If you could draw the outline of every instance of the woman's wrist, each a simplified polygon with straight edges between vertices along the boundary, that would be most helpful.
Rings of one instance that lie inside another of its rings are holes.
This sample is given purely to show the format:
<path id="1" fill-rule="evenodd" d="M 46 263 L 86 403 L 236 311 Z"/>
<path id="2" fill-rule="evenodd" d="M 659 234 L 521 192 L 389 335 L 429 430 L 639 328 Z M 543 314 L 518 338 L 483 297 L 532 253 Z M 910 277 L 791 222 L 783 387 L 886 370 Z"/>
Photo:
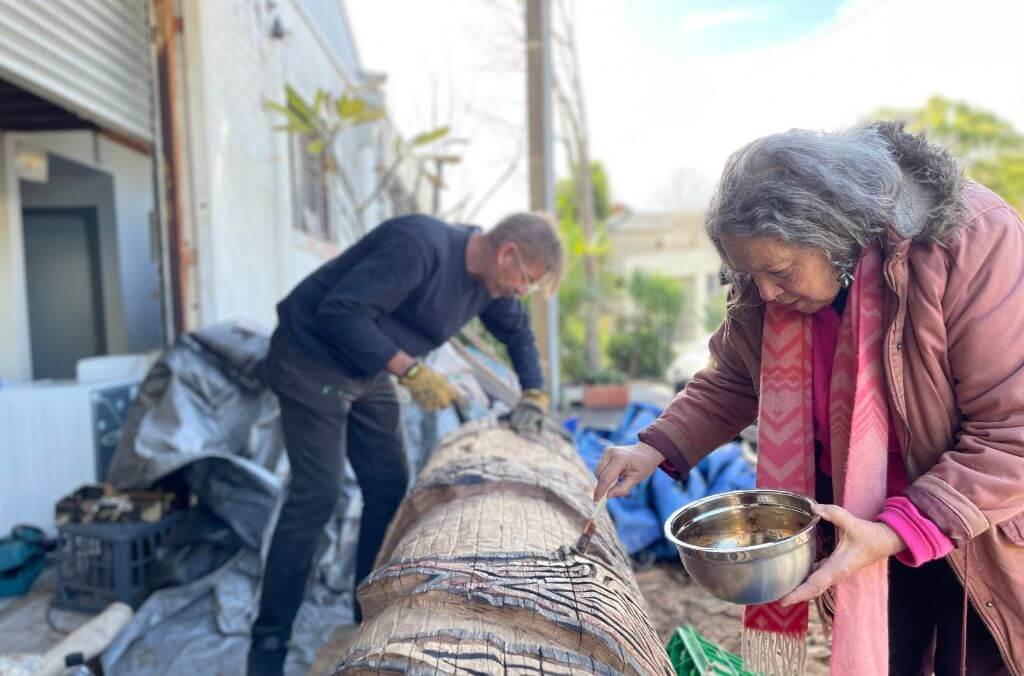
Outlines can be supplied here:
<path id="1" fill-rule="evenodd" d="M 673 455 L 673 451 L 678 452 L 671 440 L 666 434 L 653 425 L 639 432 L 638 439 L 638 444 L 659 454 L 663 460 L 669 460 Z"/>
<path id="2" fill-rule="evenodd" d="M 938 528 L 932 521 L 919 512 L 914 504 L 904 496 L 893 496 L 886 500 L 884 508 L 874 520 L 884 524 L 893 530 L 901 539 L 906 547 L 897 554 L 898 560 L 913 568 L 944 556 L 952 550 L 954 544 Z"/>
<path id="3" fill-rule="evenodd" d="M 890 526 L 886 523 L 878 521 L 876 523 L 880 528 L 883 534 L 884 550 L 887 556 L 894 556 L 905 550 L 908 547 L 902 537 Z"/>
<path id="4" fill-rule="evenodd" d="M 691 467 L 679 449 L 668 435 L 656 424 L 652 425 L 641 431 L 638 436 L 639 442 L 654 450 L 660 457 L 660 465 L 673 479 L 682 480 L 687 476 Z"/>
<path id="5" fill-rule="evenodd" d="M 650 444 L 643 441 L 638 441 L 636 445 L 645 451 L 652 454 L 658 456 L 658 461 L 659 463 L 665 460 L 665 456 L 657 448 Z"/>

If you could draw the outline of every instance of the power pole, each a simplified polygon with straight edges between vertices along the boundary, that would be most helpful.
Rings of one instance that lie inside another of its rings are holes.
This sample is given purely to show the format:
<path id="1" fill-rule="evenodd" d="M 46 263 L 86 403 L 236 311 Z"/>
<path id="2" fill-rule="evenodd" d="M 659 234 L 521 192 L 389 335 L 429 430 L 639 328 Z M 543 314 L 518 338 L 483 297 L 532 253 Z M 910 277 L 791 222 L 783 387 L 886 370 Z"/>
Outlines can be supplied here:
<path id="1" fill-rule="evenodd" d="M 552 91 L 550 22 L 551 0 L 527 0 L 526 5 L 527 105 L 529 140 L 529 177 L 531 210 L 548 214 L 555 219 L 552 129 Z M 535 295 L 530 302 L 531 323 L 537 339 L 553 410 L 558 410 L 561 400 L 558 307 L 557 294 L 547 299 Z"/>

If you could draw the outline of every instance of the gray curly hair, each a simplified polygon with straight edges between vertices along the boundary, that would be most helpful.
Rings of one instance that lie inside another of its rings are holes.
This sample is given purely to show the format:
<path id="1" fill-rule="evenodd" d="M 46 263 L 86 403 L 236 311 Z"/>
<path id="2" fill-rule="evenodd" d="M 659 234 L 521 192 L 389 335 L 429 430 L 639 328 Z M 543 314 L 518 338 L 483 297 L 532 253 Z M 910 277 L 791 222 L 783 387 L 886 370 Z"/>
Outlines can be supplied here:
<path id="1" fill-rule="evenodd" d="M 851 271 L 863 246 L 880 239 L 891 217 L 902 180 L 900 166 L 891 152 L 888 139 L 874 124 L 837 133 L 823 133 L 797 129 L 757 139 L 736 152 L 729 159 L 705 220 L 707 234 L 726 262 L 722 241 L 727 236 L 750 237 L 764 236 L 776 238 L 786 244 L 820 249 L 837 270 L 837 276 Z M 740 293 L 750 287 L 750 278 L 726 266 L 723 271 Z"/>

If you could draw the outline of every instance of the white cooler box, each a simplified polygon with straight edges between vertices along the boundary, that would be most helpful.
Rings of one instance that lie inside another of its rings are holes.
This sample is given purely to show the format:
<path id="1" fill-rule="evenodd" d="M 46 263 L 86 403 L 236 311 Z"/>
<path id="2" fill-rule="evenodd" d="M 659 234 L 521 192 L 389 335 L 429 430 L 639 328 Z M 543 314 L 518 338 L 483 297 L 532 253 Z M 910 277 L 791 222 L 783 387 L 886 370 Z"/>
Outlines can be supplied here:
<path id="1" fill-rule="evenodd" d="M 52 534 L 54 530 L 54 505 L 58 499 L 83 484 L 102 480 L 118 443 L 124 418 L 138 391 L 139 379 L 83 383 L 73 381 L 41 381 L 0 387 L 0 535 L 8 533 L 13 525 L 25 523 L 41 527 Z"/>

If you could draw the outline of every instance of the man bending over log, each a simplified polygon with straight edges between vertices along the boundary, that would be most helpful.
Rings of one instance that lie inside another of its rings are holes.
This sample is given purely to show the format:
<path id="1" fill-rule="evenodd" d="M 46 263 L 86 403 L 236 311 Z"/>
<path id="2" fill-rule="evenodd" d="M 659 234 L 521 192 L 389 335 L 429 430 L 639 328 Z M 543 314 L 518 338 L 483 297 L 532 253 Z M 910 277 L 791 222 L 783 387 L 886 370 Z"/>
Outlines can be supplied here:
<path id="1" fill-rule="evenodd" d="M 486 233 L 476 226 L 454 225 L 423 215 L 402 216 L 382 223 L 348 250 L 307 277 L 277 307 L 279 324 L 273 335 L 267 362 L 267 379 L 279 398 L 285 445 L 291 469 L 289 489 L 272 540 L 264 573 L 259 615 L 253 627 L 248 674 L 281 674 L 293 621 L 298 610 L 321 531 L 336 507 L 345 455 L 353 466 L 364 500 L 355 571 L 356 586 L 371 572 L 381 541 L 408 485 L 408 470 L 402 444 L 394 375 L 423 409 L 432 412 L 452 405 L 459 396 L 447 379 L 416 359 L 445 342 L 477 315 L 488 330 L 507 347 L 524 393 L 509 420 L 521 432 L 542 427 L 548 404 L 535 339 L 519 299 L 543 285 L 549 293 L 558 287 L 563 267 L 563 247 L 551 223 L 535 214 L 512 214 Z M 359 605 L 355 602 L 356 622 L 362 621 Z"/>

